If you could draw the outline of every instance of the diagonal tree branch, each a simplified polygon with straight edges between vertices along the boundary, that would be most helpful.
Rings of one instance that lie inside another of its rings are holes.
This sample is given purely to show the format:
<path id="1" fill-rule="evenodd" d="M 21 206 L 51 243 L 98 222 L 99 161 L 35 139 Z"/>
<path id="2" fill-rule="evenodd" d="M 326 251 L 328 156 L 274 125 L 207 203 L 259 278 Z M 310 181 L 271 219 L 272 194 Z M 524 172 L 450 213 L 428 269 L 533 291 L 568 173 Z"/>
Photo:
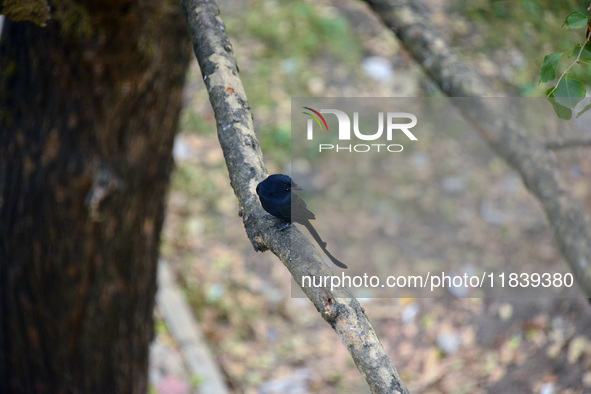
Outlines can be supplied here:
<path id="1" fill-rule="evenodd" d="M 216 117 L 218 136 L 229 172 L 231 184 L 237 197 L 248 237 L 257 251 L 271 250 L 285 265 L 300 286 L 303 276 L 329 276 L 334 274 L 324 263 L 316 249 L 294 226 L 285 231 L 277 231 L 277 221 L 267 219 L 255 192 L 256 185 L 266 177 L 267 173 L 263 163 L 261 150 L 254 132 L 250 108 L 239 77 L 235 58 L 216 4 L 213 0 L 182 0 L 194 48 Z M 363 309 L 355 298 L 347 291 L 342 289 L 332 292 L 326 288 L 306 288 L 301 288 L 323 317 L 338 334 L 373 392 L 408 393 L 395 368 L 378 339 Z"/>
<path id="2" fill-rule="evenodd" d="M 459 107 L 463 114 L 480 133 L 492 149 L 507 161 L 520 175 L 525 185 L 539 200 L 553 229 L 555 238 L 579 285 L 587 297 L 591 297 L 591 225 L 587 214 L 582 205 L 571 193 L 568 185 L 561 175 L 550 153 L 541 142 L 526 136 L 519 125 L 509 120 L 505 120 L 506 115 L 502 108 L 492 108 L 482 97 L 495 95 L 479 76 L 466 67 L 456 54 L 444 41 L 441 35 L 410 0 L 365 0 L 384 22 L 397 36 L 411 54 L 438 85 L 445 94 L 451 97 L 471 97 L 467 106 L 464 99 Z"/>

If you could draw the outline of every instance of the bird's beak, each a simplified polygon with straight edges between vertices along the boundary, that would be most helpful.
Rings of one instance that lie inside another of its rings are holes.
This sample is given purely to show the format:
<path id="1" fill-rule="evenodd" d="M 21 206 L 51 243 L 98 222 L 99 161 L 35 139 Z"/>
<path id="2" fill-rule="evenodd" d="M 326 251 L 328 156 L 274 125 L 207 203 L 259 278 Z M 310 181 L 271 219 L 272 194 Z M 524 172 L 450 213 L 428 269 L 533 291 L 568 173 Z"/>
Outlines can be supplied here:
<path id="1" fill-rule="evenodd" d="M 303 190 L 303 189 L 294 183 L 292 182 L 291 188 L 293 189 L 291 190 Z"/>

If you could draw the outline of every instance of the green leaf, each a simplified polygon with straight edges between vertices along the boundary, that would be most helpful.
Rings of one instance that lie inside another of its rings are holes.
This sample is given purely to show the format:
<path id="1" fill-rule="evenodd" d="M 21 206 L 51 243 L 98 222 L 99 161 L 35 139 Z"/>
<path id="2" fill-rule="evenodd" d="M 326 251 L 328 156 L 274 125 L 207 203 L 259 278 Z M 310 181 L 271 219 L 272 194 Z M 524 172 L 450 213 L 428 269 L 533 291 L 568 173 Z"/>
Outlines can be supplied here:
<path id="1" fill-rule="evenodd" d="M 591 103 L 586 106 L 578 113 L 576 117 L 578 118 L 579 117 L 584 114 L 584 113 L 590 109 L 591 109 Z"/>
<path id="2" fill-rule="evenodd" d="M 591 44 L 587 44 L 581 53 L 580 60 L 591 60 Z M 573 49 L 569 57 L 574 58 L 576 58 L 581 50 L 581 44 L 577 43 Z"/>
<path id="3" fill-rule="evenodd" d="M 588 23 L 588 17 L 584 14 L 580 12 L 574 11 L 569 14 L 565 19 L 563 26 L 568 29 L 577 29 L 586 27 Z"/>
<path id="4" fill-rule="evenodd" d="M 572 110 L 556 102 L 556 100 L 552 91 L 555 88 L 551 88 L 546 91 L 546 95 L 552 106 L 556 114 L 559 119 L 568 120 L 570 120 L 572 116 Z"/>
<path id="5" fill-rule="evenodd" d="M 555 112 L 559 119 L 566 120 L 570 120 L 572 116 L 572 110 L 556 102 L 555 99 L 551 99 L 549 98 Z"/>
<path id="6" fill-rule="evenodd" d="M 556 102 L 564 106 L 573 109 L 585 96 L 586 90 L 584 85 L 579 81 L 566 76 L 560 80 L 560 81 L 553 92 L 552 96 L 555 98 Z"/>
<path id="7" fill-rule="evenodd" d="M 540 70 L 540 77 L 539 82 L 549 82 L 555 79 L 556 72 L 563 54 L 562 52 L 556 52 L 545 56 Z"/>

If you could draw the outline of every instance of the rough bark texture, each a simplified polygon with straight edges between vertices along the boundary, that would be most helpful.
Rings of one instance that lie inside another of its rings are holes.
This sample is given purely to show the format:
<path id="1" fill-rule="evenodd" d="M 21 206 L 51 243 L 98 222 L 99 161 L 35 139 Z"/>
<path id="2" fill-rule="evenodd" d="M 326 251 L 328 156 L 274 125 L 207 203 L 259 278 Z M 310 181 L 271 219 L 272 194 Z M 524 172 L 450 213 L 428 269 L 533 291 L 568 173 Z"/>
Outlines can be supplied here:
<path id="1" fill-rule="evenodd" d="M 163 219 L 165 196 L 172 164 L 172 146 L 181 105 L 182 87 L 189 58 L 182 12 L 165 1 L 106 1 L 57 3 L 54 18 L 44 29 L 30 23 L 6 21 L 0 43 L 0 392 L 56 392 L 146 393 L 149 344 L 153 336 L 153 314 L 159 237 Z"/>
<path id="2" fill-rule="evenodd" d="M 572 194 L 568 184 L 560 173 L 551 152 L 547 150 L 543 143 L 525 135 L 517 122 L 506 119 L 506 110 L 490 106 L 491 102 L 481 98 L 494 95 L 481 78 L 465 66 L 454 52 L 444 41 L 441 34 L 428 23 L 428 19 L 408 0 L 366 0 L 388 27 L 392 29 L 410 53 L 439 86 L 444 93 L 451 97 L 461 97 L 474 96 L 466 106 L 466 99 L 459 108 L 492 148 L 512 166 L 520 175 L 525 185 L 540 202 L 553 229 L 555 238 L 581 289 L 587 297 L 591 297 L 591 226 L 588 215 L 580 202 Z"/>
<path id="3" fill-rule="evenodd" d="M 288 268 L 299 285 L 303 275 L 314 275 L 325 276 L 334 274 L 322 260 L 314 246 L 294 227 L 284 231 L 277 231 L 277 222 L 269 219 L 260 204 L 255 191 L 256 185 L 267 176 L 260 148 L 254 132 L 250 108 L 239 77 L 235 58 L 216 4 L 210 0 L 184 0 L 183 4 L 192 38 L 195 53 L 216 115 L 218 136 L 229 172 L 231 184 L 237 197 L 248 237 L 257 251 L 271 250 Z M 332 292 L 325 288 L 303 288 L 305 293 L 325 319 L 338 334 L 373 392 L 385 393 L 408 392 L 401 380 L 395 368 L 378 339 L 363 309 L 352 295 L 344 290 Z"/>

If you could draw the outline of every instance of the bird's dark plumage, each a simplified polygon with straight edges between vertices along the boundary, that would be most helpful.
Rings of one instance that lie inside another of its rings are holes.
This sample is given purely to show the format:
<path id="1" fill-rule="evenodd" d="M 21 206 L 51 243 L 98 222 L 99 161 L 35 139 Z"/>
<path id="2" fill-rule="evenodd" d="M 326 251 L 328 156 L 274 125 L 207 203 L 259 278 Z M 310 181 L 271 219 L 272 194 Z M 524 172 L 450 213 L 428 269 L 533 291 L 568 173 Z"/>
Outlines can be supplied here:
<path id="1" fill-rule="evenodd" d="M 322 241 L 319 235 L 310 222 L 315 216 L 307 207 L 304 201 L 296 194 L 292 193 L 292 189 L 299 189 L 289 176 L 281 174 L 275 174 L 270 176 L 258 184 L 256 190 L 263 208 L 273 216 L 288 223 L 296 222 L 304 225 L 325 253 L 331 260 L 334 264 L 342 268 L 348 267 L 329 253 L 326 248 L 326 242 Z"/>

